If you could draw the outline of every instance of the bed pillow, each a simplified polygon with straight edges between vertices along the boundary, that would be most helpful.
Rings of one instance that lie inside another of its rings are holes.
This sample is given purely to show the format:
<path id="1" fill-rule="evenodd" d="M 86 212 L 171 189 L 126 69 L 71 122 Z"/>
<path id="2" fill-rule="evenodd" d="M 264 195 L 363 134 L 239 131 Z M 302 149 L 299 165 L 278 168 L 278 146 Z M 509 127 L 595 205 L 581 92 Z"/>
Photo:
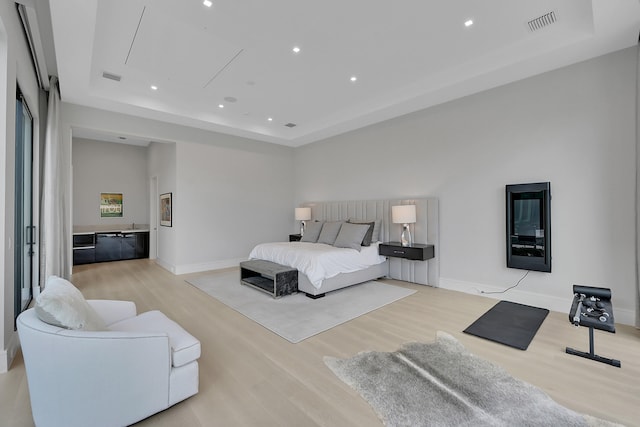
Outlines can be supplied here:
<path id="1" fill-rule="evenodd" d="M 369 222 L 357 220 L 350 219 L 348 222 L 354 224 L 366 225 L 369 226 L 367 232 L 364 237 L 361 244 L 363 246 L 370 246 L 372 242 L 373 231 L 375 226 L 375 222 Z"/>
<path id="2" fill-rule="evenodd" d="M 309 222 L 305 224 L 305 230 L 303 235 L 300 241 L 305 242 L 317 243 L 320 234 L 323 227 L 324 221 L 315 221 L 313 222 Z"/>
<path id="3" fill-rule="evenodd" d="M 68 329 L 93 331 L 106 330 L 104 322 L 100 317 L 84 298 L 81 292 L 68 281 L 56 276 L 50 276 L 47 280 L 45 288 L 41 294 L 36 298 L 35 311 L 39 319 L 44 322 L 52 325 Z"/>
<path id="4" fill-rule="evenodd" d="M 322 243 L 330 245 L 333 245 L 344 222 L 342 221 L 328 221 L 323 224 L 317 243 Z"/>
<path id="5" fill-rule="evenodd" d="M 333 246 L 343 248 L 351 248 L 360 251 L 362 246 L 362 242 L 366 234 L 368 233 L 370 226 L 366 224 L 360 224 L 344 223 L 341 227 Z"/>
<path id="6" fill-rule="evenodd" d="M 372 231 L 371 242 L 374 243 L 380 241 L 381 220 L 358 219 L 352 218 L 348 221 L 354 223 L 367 223 L 374 222 L 374 226 Z"/>

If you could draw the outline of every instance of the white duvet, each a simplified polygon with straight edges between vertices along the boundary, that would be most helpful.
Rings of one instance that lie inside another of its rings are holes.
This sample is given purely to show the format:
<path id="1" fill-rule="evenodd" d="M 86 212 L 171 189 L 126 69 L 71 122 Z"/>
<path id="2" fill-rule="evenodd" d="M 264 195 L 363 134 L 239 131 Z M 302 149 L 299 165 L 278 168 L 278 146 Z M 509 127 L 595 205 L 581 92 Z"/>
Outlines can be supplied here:
<path id="1" fill-rule="evenodd" d="M 257 245 L 250 253 L 249 259 L 262 259 L 295 268 L 306 275 L 314 287 L 320 289 L 323 280 L 328 279 L 342 273 L 348 273 L 358 271 L 383 262 L 387 259 L 378 254 L 378 243 L 373 243 L 367 247 L 362 247 L 361 251 L 345 248 L 337 248 L 326 244 L 302 242 L 276 242 L 274 243 L 266 243 Z"/>

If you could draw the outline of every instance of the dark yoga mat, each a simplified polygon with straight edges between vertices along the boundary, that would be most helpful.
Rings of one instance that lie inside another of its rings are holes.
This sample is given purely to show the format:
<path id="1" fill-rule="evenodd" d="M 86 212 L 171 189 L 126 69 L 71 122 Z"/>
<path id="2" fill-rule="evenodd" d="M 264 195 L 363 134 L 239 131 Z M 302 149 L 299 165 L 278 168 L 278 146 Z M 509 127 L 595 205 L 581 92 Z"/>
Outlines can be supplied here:
<path id="1" fill-rule="evenodd" d="M 463 331 L 463 332 L 523 350 L 526 350 L 550 310 L 525 305 L 506 301 L 501 301 L 493 307 Z"/>

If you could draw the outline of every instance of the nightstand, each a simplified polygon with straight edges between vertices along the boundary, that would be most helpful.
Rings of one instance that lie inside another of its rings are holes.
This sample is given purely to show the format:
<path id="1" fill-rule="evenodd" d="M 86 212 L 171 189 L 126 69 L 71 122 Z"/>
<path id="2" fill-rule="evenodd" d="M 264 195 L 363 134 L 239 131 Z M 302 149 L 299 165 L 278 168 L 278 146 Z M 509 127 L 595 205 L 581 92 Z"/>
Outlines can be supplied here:
<path id="1" fill-rule="evenodd" d="M 415 260 L 422 261 L 434 258 L 434 245 L 428 244 L 414 244 L 408 247 L 402 246 L 400 242 L 387 242 L 379 244 L 379 254 L 384 256 L 402 258 L 410 260 Z"/>
<path id="2" fill-rule="evenodd" d="M 302 237 L 300 234 L 290 234 L 289 237 L 289 242 L 291 242 L 300 241 Z"/>

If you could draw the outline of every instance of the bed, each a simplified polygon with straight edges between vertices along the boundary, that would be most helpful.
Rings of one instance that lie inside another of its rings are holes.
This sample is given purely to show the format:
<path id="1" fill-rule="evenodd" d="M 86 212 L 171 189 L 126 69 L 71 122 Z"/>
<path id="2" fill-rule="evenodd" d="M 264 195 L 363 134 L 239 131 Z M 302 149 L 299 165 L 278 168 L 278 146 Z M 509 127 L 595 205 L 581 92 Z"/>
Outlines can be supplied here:
<path id="1" fill-rule="evenodd" d="M 289 257 L 302 256 L 302 252 L 295 252 L 313 245 L 327 247 L 325 243 L 293 242 L 283 242 L 257 245 L 250 255 L 249 259 L 263 259 L 299 269 L 298 289 L 311 297 L 320 297 L 328 292 L 383 277 L 391 278 L 425 285 L 438 286 L 439 268 L 438 200 L 434 198 L 407 199 L 395 199 L 356 201 L 318 202 L 303 203 L 301 207 L 310 207 L 312 212 L 312 221 L 307 223 L 307 235 L 314 222 L 342 222 L 365 223 L 375 222 L 376 230 L 372 234 L 371 246 L 360 248 L 361 255 L 376 257 L 378 242 L 398 241 L 401 231 L 401 225 L 391 223 L 391 206 L 406 204 L 416 204 L 417 220 L 411 227 L 414 242 L 435 244 L 435 257 L 428 261 L 411 261 L 404 259 L 378 257 L 378 262 L 372 262 L 368 265 L 361 265 L 357 268 L 348 267 L 337 273 L 333 270 L 329 275 L 320 278 L 313 272 L 305 274 L 304 269 L 285 259 L 284 251 L 290 251 Z M 263 251 L 264 245 L 270 245 L 276 249 L 275 254 L 268 255 Z"/>
<path id="2" fill-rule="evenodd" d="M 249 258 L 269 261 L 298 269 L 298 290 L 312 297 L 319 297 L 330 291 L 354 284 L 376 279 L 388 275 L 388 263 L 386 258 L 378 254 L 378 243 L 373 243 L 368 246 L 362 246 L 358 249 L 353 248 L 337 247 L 324 243 L 302 242 L 276 242 L 259 244 L 251 252 Z"/>

